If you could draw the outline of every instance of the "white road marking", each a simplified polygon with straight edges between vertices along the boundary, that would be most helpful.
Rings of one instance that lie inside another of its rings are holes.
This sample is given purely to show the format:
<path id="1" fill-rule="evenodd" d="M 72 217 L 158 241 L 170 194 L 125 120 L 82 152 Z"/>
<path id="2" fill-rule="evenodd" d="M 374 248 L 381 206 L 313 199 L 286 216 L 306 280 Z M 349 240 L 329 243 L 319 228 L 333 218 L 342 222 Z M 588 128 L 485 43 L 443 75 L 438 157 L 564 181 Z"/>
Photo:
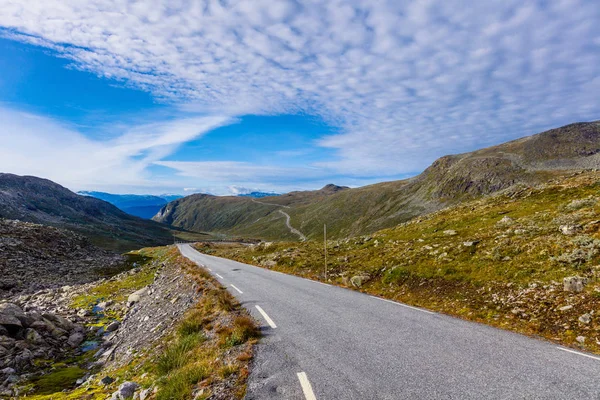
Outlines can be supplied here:
<path id="1" fill-rule="evenodd" d="M 427 310 L 411 306 L 401 303 L 390 300 L 375 296 L 369 296 L 371 297 L 379 300 L 398 305 L 404 307 L 419 311 L 430 314 L 434 314 L 436 313 Z"/>
<path id="2" fill-rule="evenodd" d="M 600 361 L 600 357 L 598 357 L 583 353 L 572 350 L 566 348 L 560 347 L 556 347 L 560 350 L 568 352 L 575 354 L 593 359 L 598 360 Z"/>
<path id="3" fill-rule="evenodd" d="M 270 327 L 274 329 L 278 327 L 276 325 L 274 322 L 266 313 L 260 306 L 256 305 L 256 308 L 266 321 L 269 325 Z"/>
<path id="4" fill-rule="evenodd" d="M 316 400 L 316 397 L 314 393 L 311 385 L 309 381 L 305 372 L 301 372 L 297 374 L 299 380 L 306 400 Z"/>
<path id="5" fill-rule="evenodd" d="M 243 293 L 240 289 L 235 286 L 236 285 L 231 284 L 231 288 L 232 287 L 238 292 L 241 294 L 243 294 Z"/>
<path id="6" fill-rule="evenodd" d="M 224 279 L 222 276 L 216 273 L 215 274 L 216 276 L 221 279 Z"/>
<path id="7" fill-rule="evenodd" d="M 212 273 L 212 269 L 207 267 L 208 271 L 211 271 Z"/>

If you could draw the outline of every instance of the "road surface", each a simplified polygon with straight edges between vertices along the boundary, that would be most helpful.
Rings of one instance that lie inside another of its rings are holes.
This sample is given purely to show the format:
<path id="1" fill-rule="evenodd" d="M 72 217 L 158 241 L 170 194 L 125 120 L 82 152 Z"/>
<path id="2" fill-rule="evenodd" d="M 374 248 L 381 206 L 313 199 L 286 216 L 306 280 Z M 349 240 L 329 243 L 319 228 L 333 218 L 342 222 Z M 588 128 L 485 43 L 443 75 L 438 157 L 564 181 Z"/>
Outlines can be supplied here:
<path id="1" fill-rule="evenodd" d="M 208 269 L 262 323 L 264 336 L 258 346 L 248 385 L 247 399 L 323 400 L 428 399 L 600 399 L 600 357 L 578 352 L 514 333 L 381 299 L 357 292 L 224 259 L 201 254 L 188 245 L 178 245 L 182 254 Z"/>

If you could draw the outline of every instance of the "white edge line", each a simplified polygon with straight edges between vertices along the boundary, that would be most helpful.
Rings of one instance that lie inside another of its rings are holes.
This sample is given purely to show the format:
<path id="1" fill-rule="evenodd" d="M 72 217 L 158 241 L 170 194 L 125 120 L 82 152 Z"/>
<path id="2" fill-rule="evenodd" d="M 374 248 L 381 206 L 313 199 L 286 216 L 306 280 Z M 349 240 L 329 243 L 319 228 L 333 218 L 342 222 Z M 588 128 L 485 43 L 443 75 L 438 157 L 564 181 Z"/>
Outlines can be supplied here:
<path id="1" fill-rule="evenodd" d="M 221 279 L 224 279 L 222 276 L 216 273 L 215 274 L 216 276 Z"/>
<path id="2" fill-rule="evenodd" d="M 368 296 L 379 300 L 398 305 L 404 307 L 430 314 L 434 314 L 436 313 L 427 310 L 416 307 L 411 306 L 401 303 L 390 300 L 375 296 L 370 295 Z"/>
<path id="3" fill-rule="evenodd" d="M 298 378 L 300 382 L 306 400 L 316 400 L 316 396 L 315 396 L 311 385 L 305 372 L 299 372 L 301 373 L 297 373 Z"/>
<path id="4" fill-rule="evenodd" d="M 598 357 L 583 353 L 569 349 L 557 346 L 557 349 L 575 354 L 593 359 L 600 361 L 600 357 Z"/>
<path id="5" fill-rule="evenodd" d="M 266 321 L 268 323 L 270 327 L 274 329 L 278 327 L 276 325 L 274 322 L 259 305 L 255 305 L 256 308 Z"/>
<path id="6" fill-rule="evenodd" d="M 238 292 L 241 294 L 243 294 L 243 293 L 240 289 L 235 286 L 236 285 L 231 284 L 231 288 L 232 287 Z"/>

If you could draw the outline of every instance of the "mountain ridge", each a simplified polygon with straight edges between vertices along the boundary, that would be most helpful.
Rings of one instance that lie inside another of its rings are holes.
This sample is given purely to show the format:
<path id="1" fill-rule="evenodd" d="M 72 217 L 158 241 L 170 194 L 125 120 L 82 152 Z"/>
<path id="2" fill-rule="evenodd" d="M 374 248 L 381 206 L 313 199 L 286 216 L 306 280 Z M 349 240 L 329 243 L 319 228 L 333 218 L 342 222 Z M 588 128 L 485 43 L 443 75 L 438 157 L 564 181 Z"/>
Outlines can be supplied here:
<path id="1" fill-rule="evenodd" d="M 235 201 L 225 197 L 186 197 L 166 205 L 153 219 L 186 229 L 218 232 L 224 234 L 259 238 L 267 240 L 288 239 L 294 240 L 277 210 L 284 207 L 291 218 L 291 225 L 311 239 L 322 239 L 323 225 L 327 224 L 329 237 L 339 238 L 366 234 L 394 226 L 415 217 L 467 200 L 494 193 L 518 184 L 532 186 L 577 169 L 600 168 L 600 121 L 593 121 L 568 125 L 471 152 L 440 157 L 419 175 L 405 180 L 385 182 L 357 188 L 327 191 L 328 185 L 321 190 L 287 193 L 279 196 L 262 198 L 258 201 Z"/>

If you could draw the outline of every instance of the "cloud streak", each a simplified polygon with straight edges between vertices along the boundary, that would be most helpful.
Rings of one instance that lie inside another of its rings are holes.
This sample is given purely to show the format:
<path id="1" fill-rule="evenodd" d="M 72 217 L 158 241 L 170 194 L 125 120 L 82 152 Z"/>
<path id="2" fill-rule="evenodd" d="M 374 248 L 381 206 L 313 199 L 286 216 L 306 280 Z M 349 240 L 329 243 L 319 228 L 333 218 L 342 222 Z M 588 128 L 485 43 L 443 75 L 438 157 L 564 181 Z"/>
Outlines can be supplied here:
<path id="1" fill-rule="evenodd" d="M 323 169 L 356 176 L 387 176 L 418 171 L 439 155 L 496 143 L 566 123 L 598 118 L 597 97 L 600 90 L 600 8 L 595 0 L 468 2 L 457 0 L 427 0 L 411 2 L 393 0 L 311 1 L 273 0 L 207 1 L 49 0 L 0 0 L 0 22 L 5 36 L 47 47 L 72 60 L 75 67 L 152 92 L 155 96 L 178 103 L 188 110 L 233 115 L 304 112 L 321 116 L 342 129 L 340 134 L 323 137 L 317 144 L 335 150 L 339 158 L 315 165 Z M 258 166 L 237 165 L 181 164 L 158 162 L 183 174 L 203 173 L 209 166 L 228 180 L 245 168 L 268 180 L 281 173 Z M 188 127 L 181 126 L 173 144 L 158 134 L 144 163 L 154 162 L 187 137 Z M 131 143 L 113 143 L 122 154 L 109 163 L 120 164 L 132 151 Z M 90 146 L 83 138 L 75 138 L 82 147 Z M 134 132 L 122 139 L 137 142 Z M 131 179 L 140 174 L 134 163 Z"/>

